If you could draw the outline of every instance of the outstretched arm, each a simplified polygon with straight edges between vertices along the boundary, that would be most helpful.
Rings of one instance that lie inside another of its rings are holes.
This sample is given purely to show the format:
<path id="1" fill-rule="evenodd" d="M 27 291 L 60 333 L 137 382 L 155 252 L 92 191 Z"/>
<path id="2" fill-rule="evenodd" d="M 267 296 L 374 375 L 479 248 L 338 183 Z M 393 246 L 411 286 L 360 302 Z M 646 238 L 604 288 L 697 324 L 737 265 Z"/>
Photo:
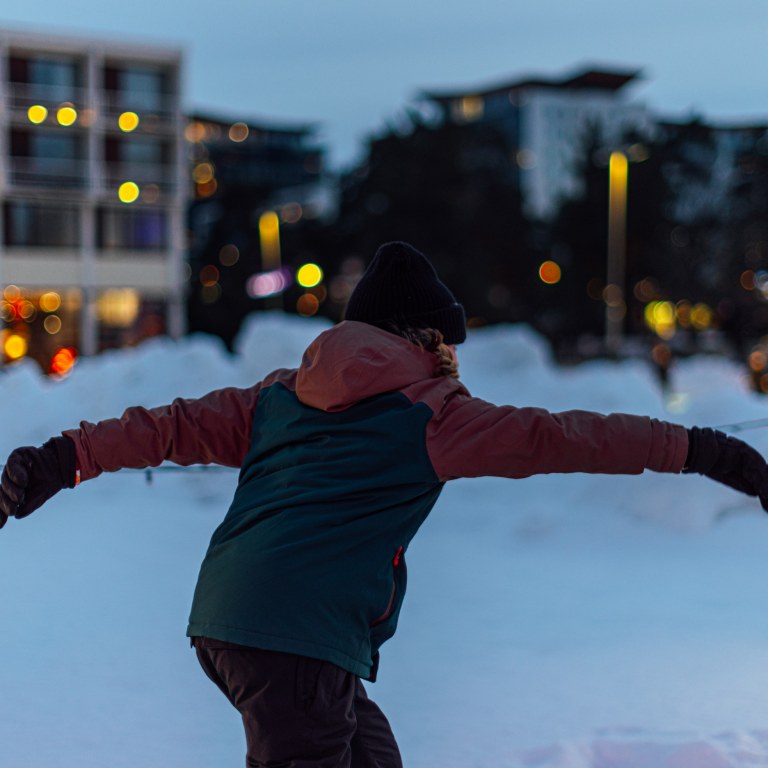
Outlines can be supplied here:
<path id="1" fill-rule="evenodd" d="M 142 468 L 156 466 L 166 460 L 182 465 L 215 463 L 226 466 L 239 467 L 249 447 L 253 415 L 261 385 L 245 389 L 227 388 L 214 391 L 197 400 L 178 399 L 169 405 L 153 408 L 133 407 L 126 410 L 121 418 L 105 420 L 94 424 L 83 421 L 78 429 L 68 430 L 63 433 L 75 443 L 81 480 L 88 480 L 102 473 L 127 468 Z"/>
<path id="2" fill-rule="evenodd" d="M 500 406 L 459 394 L 448 402 L 440 416 L 432 422 L 427 447 L 434 467 L 442 480 L 489 475 L 517 478 L 538 474 L 578 472 L 620 474 L 638 474 L 644 471 L 699 473 L 746 494 L 758 497 L 764 509 L 768 510 L 768 465 L 759 453 L 741 440 L 709 428 L 691 428 L 647 417 L 624 414 L 604 415 L 587 411 L 549 412 L 543 409 Z"/>
<path id="3" fill-rule="evenodd" d="M 0 529 L 11 516 L 24 517 L 37 509 L 60 490 L 74 487 L 79 481 L 93 478 L 105 471 L 156 466 L 167 460 L 183 465 L 198 463 L 215 463 L 227 466 L 240 466 L 249 446 L 253 416 L 261 384 L 247 389 L 224 388 L 194 400 L 177 399 L 169 405 L 150 409 L 137 406 L 127 409 L 121 418 L 92 423 L 82 422 L 78 429 L 69 430 L 38 448 L 29 446 L 15 449 L 9 456 L 0 481 Z"/>

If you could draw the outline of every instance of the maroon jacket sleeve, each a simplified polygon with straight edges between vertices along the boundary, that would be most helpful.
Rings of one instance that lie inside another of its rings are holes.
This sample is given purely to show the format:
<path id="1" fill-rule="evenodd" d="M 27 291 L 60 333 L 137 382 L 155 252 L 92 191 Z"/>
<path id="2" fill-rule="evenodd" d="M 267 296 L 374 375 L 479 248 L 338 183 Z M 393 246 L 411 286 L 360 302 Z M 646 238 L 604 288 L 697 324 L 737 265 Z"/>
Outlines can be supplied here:
<path id="1" fill-rule="evenodd" d="M 198 399 L 176 399 L 169 405 L 155 408 L 131 407 L 118 419 L 109 419 L 95 423 L 81 422 L 80 427 L 62 433 L 75 442 L 81 481 L 91 479 L 102 473 L 127 468 L 142 468 L 160 465 L 165 459 L 181 465 L 214 463 L 234 467 L 240 466 L 250 445 L 253 415 L 261 384 L 246 389 L 226 388 L 214 391 Z"/>
<path id="2" fill-rule="evenodd" d="M 442 481 L 463 477 L 495 476 L 521 478 L 537 474 L 578 472 L 616 474 L 640 474 L 646 469 L 662 472 L 680 472 L 687 457 L 688 439 L 685 427 L 646 417 L 623 414 L 606 415 L 578 410 L 554 413 L 538 408 L 517 408 L 510 406 L 497 406 L 482 400 L 463 395 L 457 395 L 449 399 L 428 428 L 427 447 L 434 469 Z"/>

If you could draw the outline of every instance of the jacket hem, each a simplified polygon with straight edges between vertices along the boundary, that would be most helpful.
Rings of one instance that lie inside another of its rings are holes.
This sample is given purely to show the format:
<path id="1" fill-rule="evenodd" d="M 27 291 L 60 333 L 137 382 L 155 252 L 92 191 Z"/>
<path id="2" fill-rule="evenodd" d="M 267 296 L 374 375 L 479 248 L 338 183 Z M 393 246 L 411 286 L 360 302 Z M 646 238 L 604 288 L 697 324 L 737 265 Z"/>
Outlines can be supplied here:
<path id="1" fill-rule="evenodd" d="M 190 623 L 187 628 L 186 637 L 207 637 L 218 640 L 257 648 L 264 650 L 291 653 L 330 662 L 363 679 L 370 679 L 373 667 L 373 661 L 366 663 L 334 648 L 294 638 L 278 636 L 215 624 Z"/>

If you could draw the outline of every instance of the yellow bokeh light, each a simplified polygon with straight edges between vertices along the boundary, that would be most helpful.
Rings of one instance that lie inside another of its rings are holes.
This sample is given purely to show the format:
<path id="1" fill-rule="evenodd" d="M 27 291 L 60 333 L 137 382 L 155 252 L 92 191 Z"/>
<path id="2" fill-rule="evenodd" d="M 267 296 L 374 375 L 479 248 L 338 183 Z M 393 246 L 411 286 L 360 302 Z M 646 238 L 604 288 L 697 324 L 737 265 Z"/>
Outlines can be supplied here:
<path id="1" fill-rule="evenodd" d="M 55 292 L 46 292 L 41 295 L 38 302 L 41 309 L 45 312 L 54 312 L 61 306 L 61 298 L 59 294 Z"/>
<path id="2" fill-rule="evenodd" d="M 21 292 L 18 286 L 9 283 L 3 291 L 3 295 L 7 302 L 13 301 L 21 296 Z"/>
<path id="3" fill-rule="evenodd" d="M 461 119 L 468 121 L 478 120 L 484 115 L 485 103 L 483 96 L 464 96 L 456 103 L 456 111 Z"/>
<path id="4" fill-rule="evenodd" d="M 539 278 L 546 284 L 555 284 L 559 282 L 561 278 L 561 268 L 555 261 L 544 261 L 539 268 Z"/>
<path id="5" fill-rule="evenodd" d="M 140 298 L 137 291 L 129 288 L 119 289 L 106 289 L 98 298 L 96 302 L 96 314 L 100 321 L 107 326 L 127 328 L 132 326 L 138 316 L 140 308 Z"/>
<path id="6" fill-rule="evenodd" d="M 121 184 L 118 191 L 118 196 L 121 201 L 128 204 L 132 203 L 139 197 L 140 191 L 138 185 L 133 182 L 128 181 Z"/>
<path id="7" fill-rule="evenodd" d="M 134 130 L 138 127 L 140 120 L 139 116 L 134 112 L 129 111 L 121 114 L 118 119 L 118 125 L 123 132 L 130 132 Z"/>
<path id="8" fill-rule="evenodd" d="M 266 211 L 260 215 L 258 224 L 261 250 L 262 266 L 265 271 L 279 268 L 281 261 L 280 236 L 280 229 L 279 218 L 274 211 Z"/>
<path id="9" fill-rule="evenodd" d="M 676 307 L 670 301 L 652 301 L 647 304 L 644 310 L 644 318 L 647 326 L 652 330 L 660 337 L 667 340 L 673 337 L 676 331 Z"/>
<path id="10" fill-rule="evenodd" d="M 72 106 L 61 106 L 57 112 L 57 120 L 61 126 L 69 126 L 75 123 L 77 119 L 77 112 Z"/>
<path id="11" fill-rule="evenodd" d="M 307 263 L 300 267 L 296 275 L 297 282 L 301 287 L 310 288 L 318 285 L 323 280 L 323 271 L 319 266 L 313 263 Z"/>
<path id="12" fill-rule="evenodd" d="M 41 105 L 34 105 L 29 107 L 27 114 L 30 121 L 34 124 L 39 124 L 47 120 L 48 112 L 47 108 Z"/>
<path id="13" fill-rule="evenodd" d="M 214 168 L 212 164 L 208 162 L 203 162 L 196 165 L 193 170 L 193 179 L 198 184 L 206 184 L 214 179 Z"/>
<path id="14" fill-rule="evenodd" d="M 28 347 L 26 339 L 18 334 L 10 334 L 6 339 L 4 345 L 4 351 L 7 357 L 13 360 L 18 359 L 26 355 Z"/>
<path id="15" fill-rule="evenodd" d="M 694 306 L 691 311 L 691 323 L 696 330 L 706 330 L 711 326 L 713 313 L 710 307 L 703 303 L 699 303 Z"/>
<path id="16" fill-rule="evenodd" d="M 675 320 L 675 309 L 671 302 L 665 301 L 660 301 L 655 303 L 653 310 L 653 319 L 656 324 L 667 325 L 672 324 Z"/>

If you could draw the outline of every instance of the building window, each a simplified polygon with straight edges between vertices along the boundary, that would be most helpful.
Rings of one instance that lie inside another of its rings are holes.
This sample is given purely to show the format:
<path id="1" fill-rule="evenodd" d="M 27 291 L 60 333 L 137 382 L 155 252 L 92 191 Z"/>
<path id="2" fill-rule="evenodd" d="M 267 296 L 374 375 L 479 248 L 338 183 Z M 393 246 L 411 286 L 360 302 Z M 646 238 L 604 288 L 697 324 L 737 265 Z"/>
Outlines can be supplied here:
<path id="1" fill-rule="evenodd" d="M 133 289 L 127 288 L 115 288 L 104 291 L 96 300 L 96 311 L 98 323 L 98 351 L 134 345 L 146 339 L 167 333 L 167 303 L 162 299 L 143 296 Z"/>
<path id="2" fill-rule="evenodd" d="M 79 246 L 81 242 L 80 218 L 78 209 L 74 206 L 60 206 L 18 201 L 6 203 L 4 207 L 4 244 L 9 247 L 43 247 L 74 248 Z"/>
<path id="3" fill-rule="evenodd" d="M 17 94 L 30 101 L 55 102 L 76 101 L 78 92 L 82 87 L 82 69 L 75 60 L 66 58 L 12 56 L 9 61 L 9 72 L 11 83 L 22 87 L 23 91 Z"/>
<path id="4" fill-rule="evenodd" d="M 97 244 L 102 251 L 121 250 L 164 250 L 167 246 L 167 215 L 165 211 L 156 209 L 125 209 L 101 208 L 98 213 Z"/>
<path id="5" fill-rule="evenodd" d="M 82 142 L 79 136 L 57 131 L 36 130 L 32 132 L 25 130 L 13 129 L 11 133 L 10 150 L 11 179 L 14 183 L 24 185 L 67 186 L 82 186 L 86 183 L 87 169 L 82 154 Z"/>
<path id="6" fill-rule="evenodd" d="M 154 138 L 137 136 L 128 138 L 109 136 L 105 138 L 105 161 L 110 162 L 166 165 L 170 158 L 170 147 L 168 143 Z"/>
<path id="7" fill-rule="evenodd" d="M 169 78 L 167 72 L 158 68 L 135 66 L 107 66 L 104 71 L 104 86 L 106 90 L 114 93 L 114 106 L 123 109 L 129 109 L 139 112 L 160 112 L 169 110 Z"/>

